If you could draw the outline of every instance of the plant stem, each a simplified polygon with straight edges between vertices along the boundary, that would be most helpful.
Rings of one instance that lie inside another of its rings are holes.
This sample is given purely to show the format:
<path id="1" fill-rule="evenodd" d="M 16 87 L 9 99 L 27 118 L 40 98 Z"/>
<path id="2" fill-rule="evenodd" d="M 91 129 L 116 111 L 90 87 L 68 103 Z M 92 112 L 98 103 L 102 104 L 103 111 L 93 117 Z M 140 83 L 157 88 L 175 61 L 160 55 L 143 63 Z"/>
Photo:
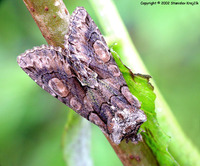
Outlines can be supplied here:
<path id="1" fill-rule="evenodd" d="M 32 16 L 39 28 L 43 36 L 46 40 L 49 45 L 58 46 L 64 48 L 64 36 L 67 32 L 68 30 L 68 26 L 70 15 L 64 4 L 62 0 L 23 0 L 25 4 Z"/>
<path id="2" fill-rule="evenodd" d="M 113 36 L 120 40 L 121 52 L 118 54 L 122 55 L 123 62 L 132 69 L 135 73 L 145 73 L 145 74 L 149 73 L 147 70 L 135 48 L 131 41 L 130 37 L 119 15 L 115 6 L 111 0 L 89 0 L 95 10 L 96 14 L 104 32 L 105 36 Z M 180 165 L 189 165 L 193 166 L 196 165 L 200 165 L 200 156 L 198 150 L 193 146 L 191 142 L 188 138 L 184 133 L 177 122 L 171 110 L 164 99 L 156 86 L 154 82 L 153 83 L 155 88 L 155 92 L 157 96 L 156 103 L 156 107 L 157 117 L 161 127 L 165 133 L 171 137 L 171 141 L 169 143 L 169 150 L 172 155 L 175 159 Z"/>

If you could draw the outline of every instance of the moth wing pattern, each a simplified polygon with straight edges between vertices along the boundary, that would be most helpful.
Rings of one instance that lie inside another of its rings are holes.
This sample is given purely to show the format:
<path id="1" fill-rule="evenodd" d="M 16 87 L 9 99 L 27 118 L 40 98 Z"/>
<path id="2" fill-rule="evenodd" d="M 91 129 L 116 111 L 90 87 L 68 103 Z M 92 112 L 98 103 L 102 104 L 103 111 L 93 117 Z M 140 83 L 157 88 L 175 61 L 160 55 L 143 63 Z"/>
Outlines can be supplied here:
<path id="1" fill-rule="evenodd" d="M 140 110 L 140 104 L 136 97 L 131 94 L 125 81 L 116 63 L 113 58 L 105 41 L 97 26 L 87 12 L 83 7 L 77 7 L 70 18 L 69 31 L 65 38 L 65 49 L 57 48 L 50 46 L 46 46 L 36 47 L 26 52 L 18 57 L 18 63 L 20 66 L 38 85 L 82 116 L 100 127 L 102 131 L 110 137 L 114 143 L 119 144 L 124 139 L 137 140 L 138 138 L 137 132 L 141 124 L 146 121 L 146 116 L 142 110 Z"/>
<path id="2" fill-rule="evenodd" d="M 87 96 L 84 89 L 73 73 L 73 70 L 70 65 L 67 61 L 68 57 L 66 50 L 65 53 L 61 48 L 57 48 L 50 46 L 43 45 L 40 47 L 35 47 L 31 50 L 27 50 L 23 55 L 18 56 L 17 61 L 19 65 L 37 84 L 49 93 L 74 110 L 83 117 L 88 119 L 89 111 L 90 111 L 84 103 L 84 98 Z"/>
<path id="3" fill-rule="evenodd" d="M 116 65 L 116 64 L 103 37 L 98 28 L 90 16 L 87 12 L 83 7 L 77 7 L 73 13 L 70 19 L 69 27 L 69 31 L 67 35 L 64 37 L 66 38 L 65 45 L 66 49 L 70 52 L 70 57 L 74 64 L 78 63 L 77 59 L 81 60 L 81 64 L 84 64 L 97 73 L 99 77 L 105 78 L 109 78 L 113 75 L 119 75 L 120 73 L 114 65 Z M 109 70 L 113 72 L 114 73 L 110 73 Z M 108 65 L 110 65 L 109 69 Z"/>
<path id="4" fill-rule="evenodd" d="M 66 37 L 65 46 L 68 52 L 69 50 L 69 55 L 73 60 L 75 56 L 79 61 L 73 62 L 73 64 L 78 63 L 85 65 L 85 68 L 89 68 L 97 74 L 94 78 L 98 81 L 96 88 L 89 88 L 87 92 L 88 100 L 93 107 L 99 118 L 103 120 L 107 127 L 106 133 L 108 133 L 113 141 L 118 144 L 119 144 L 122 139 L 126 138 L 130 138 L 137 139 L 137 131 L 142 123 L 146 121 L 146 117 L 144 113 L 140 109 L 140 104 L 137 98 L 131 94 L 125 81 L 108 47 L 104 38 L 96 25 L 90 16 L 87 12 L 83 7 L 77 7 L 73 13 L 70 19 L 69 31 Z"/>

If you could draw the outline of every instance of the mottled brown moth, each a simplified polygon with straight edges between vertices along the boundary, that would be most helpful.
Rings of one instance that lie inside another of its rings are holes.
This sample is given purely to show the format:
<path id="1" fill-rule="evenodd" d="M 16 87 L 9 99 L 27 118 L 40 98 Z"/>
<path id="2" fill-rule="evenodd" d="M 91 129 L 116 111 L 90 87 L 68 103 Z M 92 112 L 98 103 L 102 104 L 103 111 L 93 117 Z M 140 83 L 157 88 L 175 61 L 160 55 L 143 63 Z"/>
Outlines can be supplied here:
<path id="1" fill-rule="evenodd" d="M 93 123 L 100 127 L 102 131 L 110 137 L 115 144 L 119 144 L 124 139 L 135 141 L 137 141 L 138 137 L 137 132 L 142 123 L 146 121 L 146 116 L 142 110 L 140 110 L 140 103 L 136 97 L 131 94 L 125 81 L 102 35 L 92 19 L 83 7 L 78 7 L 73 13 L 70 19 L 69 29 L 68 34 L 65 35 L 65 50 L 57 47 L 43 45 L 26 51 L 25 53 L 19 56 L 17 60 L 19 65 L 38 85 L 82 116 Z"/>

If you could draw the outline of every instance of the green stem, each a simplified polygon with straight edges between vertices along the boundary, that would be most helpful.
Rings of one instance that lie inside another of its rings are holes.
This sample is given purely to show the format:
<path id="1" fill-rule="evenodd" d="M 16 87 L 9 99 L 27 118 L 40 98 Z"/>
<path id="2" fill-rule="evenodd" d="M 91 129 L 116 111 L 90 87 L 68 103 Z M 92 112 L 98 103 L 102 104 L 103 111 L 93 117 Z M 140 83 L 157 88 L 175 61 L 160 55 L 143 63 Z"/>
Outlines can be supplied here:
<path id="1" fill-rule="evenodd" d="M 131 41 L 130 37 L 121 19 L 115 6 L 111 0 L 89 0 L 95 10 L 97 16 L 106 36 L 114 36 L 118 40 L 120 40 L 121 48 L 119 54 L 124 56 L 120 58 L 122 58 L 124 63 L 131 68 L 134 72 L 141 73 L 149 73 L 147 70 L 134 46 Z M 165 133 L 171 137 L 171 141 L 169 143 L 169 151 L 171 154 L 180 165 L 189 165 L 193 166 L 196 165 L 200 165 L 200 156 L 198 151 L 193 145 L 186 135 L 184 133 L 177 122 L 171 110 L 164 99 L 156 86 L 154 82 L 153 83 L 155 88 L 155 92 L 157 96 L 156 103 L 156 107 L 157 117 L 161 127 Z"/>
<path id="2" fill-rule="evenodd" d="M 64 36 L 67 32 L 68 30 L 68 26 L 70 15 L 64 4 L 62 0 L 23 0 L 25 4 L 32 16 L 39 28 L 43 36 L 46 40 L 49 45 L 64 47 Z"/>

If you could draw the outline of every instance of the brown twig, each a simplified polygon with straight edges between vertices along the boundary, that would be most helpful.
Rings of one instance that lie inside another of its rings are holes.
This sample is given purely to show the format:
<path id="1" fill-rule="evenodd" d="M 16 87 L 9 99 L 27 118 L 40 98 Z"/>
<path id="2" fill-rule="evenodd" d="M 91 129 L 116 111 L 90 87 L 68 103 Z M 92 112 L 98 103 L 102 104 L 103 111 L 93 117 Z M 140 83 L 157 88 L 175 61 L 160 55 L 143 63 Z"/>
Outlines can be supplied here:
<path id="1" fill-rule="evenodd" d="M 124 140 L 118 145 L 114 144 L 106 135 L 106 137 L 111 145 L 115 151 L 117 155 L 123 164 L 125 166 L 133 166 L 137 165 L 138 166 L 151 165 L 155 166 L 159 165 L 155 157 L 152 152 L 149 148 L 145 143 L 144 141 L 141 141 L 136 144 L 135 144 L 130 141 L 127 144 L 125 140 Z"/>

